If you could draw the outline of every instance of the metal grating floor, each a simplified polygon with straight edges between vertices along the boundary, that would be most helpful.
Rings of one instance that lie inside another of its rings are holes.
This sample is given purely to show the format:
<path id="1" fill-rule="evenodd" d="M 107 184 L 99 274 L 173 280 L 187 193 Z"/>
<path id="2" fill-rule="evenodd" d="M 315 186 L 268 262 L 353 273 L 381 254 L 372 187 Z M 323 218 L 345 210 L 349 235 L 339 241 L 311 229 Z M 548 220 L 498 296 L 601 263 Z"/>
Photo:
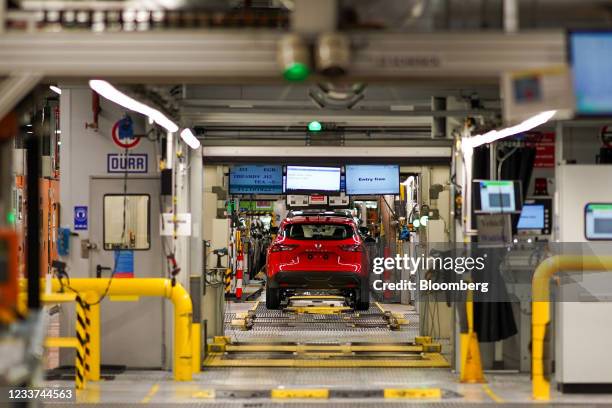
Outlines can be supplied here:
<path id="1" fill-rule="evenodd" d="M 225 316 L 225 334 L 234 342 L 284 343 L 288 342 L 327 343 L 369 342 L 384 343 L 392 343 L 413 342 L 419 331 L 419 316 L 413 308 L 405 306 L 403 312 L 404 318 L 408 320 L 408 325 L 401 325 L 401 330 L 390 330 L 384 323 L 379 309 L 373 304 L 368 311 L 356 313 L 352 312 L 335 315 L 298 315 L 280 310 L 267 310 L 264 301 L 256 304 L 256 314 L 255 324 L 251 330 L 243 330 L 232 326 L 231 323 L 240 313 L 244 313 L 255 304 L 228 303 Z"/>

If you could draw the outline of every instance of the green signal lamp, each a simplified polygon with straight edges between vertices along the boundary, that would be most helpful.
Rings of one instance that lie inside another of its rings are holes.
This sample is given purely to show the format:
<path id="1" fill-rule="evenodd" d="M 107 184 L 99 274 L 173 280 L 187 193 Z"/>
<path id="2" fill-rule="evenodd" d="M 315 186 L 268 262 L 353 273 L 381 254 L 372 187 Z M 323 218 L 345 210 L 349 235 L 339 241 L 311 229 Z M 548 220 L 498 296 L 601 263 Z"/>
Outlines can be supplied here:
<path id="1" fill-rule="evenodd" d="M 9 211 L 7 214 L 7 222 L 10 224 L 15 224 L 16 220 L 16 215 L 14 211 Z"/>
<path id="2" fill-rule="evenodd" d="M 298 82 L 303 81 L 309 76 L 310 72 L 310 68 L 305 64 L 298 62 L 296 62 L 286 67 L 283 73 L 283 77 L 288 81 L 293 82 Z"/>
<path id="3" fill-rule="evenodd" d="M 318 132 L 322 130 L 323 128 L 323 126 L 321 122 L 315 120 L 308 123 L 308 131 L 313 132 Z"/>

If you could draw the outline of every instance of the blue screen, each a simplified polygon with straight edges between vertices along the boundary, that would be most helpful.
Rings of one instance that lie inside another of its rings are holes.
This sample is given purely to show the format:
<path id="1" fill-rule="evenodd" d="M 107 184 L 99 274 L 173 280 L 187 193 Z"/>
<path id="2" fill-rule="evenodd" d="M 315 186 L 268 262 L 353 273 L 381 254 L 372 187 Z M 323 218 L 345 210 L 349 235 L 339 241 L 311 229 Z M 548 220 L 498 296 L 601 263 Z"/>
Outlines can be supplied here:
<path id="1" fill-rule="evenodd" d="M 346 177 L 346 193 L 350 195 L 395 194 L 399 194 L 399 167 L 396 165 L 346 165 L 345 169 Z"/>
<path id="2" fill-rule="evenodd" d="M 578 113 L 589 115 L 608 115 L 612 113 L 612 32 L 575 32 L 570 34 L 569 42 L 572 64 L 573 83 L 576 100 L 576 109 Z"/>
<path id="3" fill-rule="evenodd" d="M 544 205 L 538 204 L 525 204 L 522 209 L 520 217 L 518 222 L 517 229 L 544 229 L 544 214 L 545 210 Z"/>
<path id="4" fill-rule="evenodd" d="M 282 194 L 283 186 L 283 175 L 282 166 L 278 165 L 235 165 L 230 169 L 229 180 L 230 194 Z"/>

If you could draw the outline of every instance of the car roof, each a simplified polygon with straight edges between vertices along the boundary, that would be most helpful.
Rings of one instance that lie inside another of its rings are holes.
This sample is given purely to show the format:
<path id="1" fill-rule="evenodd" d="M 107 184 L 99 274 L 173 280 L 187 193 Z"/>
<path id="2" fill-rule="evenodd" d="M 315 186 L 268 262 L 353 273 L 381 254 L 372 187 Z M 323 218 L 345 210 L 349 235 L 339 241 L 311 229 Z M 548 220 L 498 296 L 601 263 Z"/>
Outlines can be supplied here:
<path id="1" fill-rule="evenodd" d="M 352 215 L 349 210 L 335 209 L 337 210 L 313 209 L 307 209 L 303 210 L 292 210 L 287 213 L 287 218 L 292 218 L 302 216 L 306 217 L 308 216 L 312 217 L 313 216 L 329 216 L 347 218 L 352 218 Z"/>
<path id="2" fill-rule="evenodd" d="M 335 216 L 296 216 L 292 218 L 287 218 L 282 223 L 289 224 L 315 223 L 323 223 L 340 224 L 353 225 L 355 224 L 354 220 L 345 217 Z"/>

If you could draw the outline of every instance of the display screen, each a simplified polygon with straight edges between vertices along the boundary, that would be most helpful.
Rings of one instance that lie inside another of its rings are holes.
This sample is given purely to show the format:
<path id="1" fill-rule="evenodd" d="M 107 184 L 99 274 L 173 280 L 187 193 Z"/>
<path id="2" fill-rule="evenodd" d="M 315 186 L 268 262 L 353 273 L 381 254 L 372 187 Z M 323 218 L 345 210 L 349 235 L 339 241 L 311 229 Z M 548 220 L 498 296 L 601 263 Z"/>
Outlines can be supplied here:
<path id="1" fill-rule="evenodd" d="M 230 194 L 282 194 L 283 190 L 283 177 L 282 166 L 278 165 L 236 165 L 230 168 L 229 179 L 229 190 Z"/>
<path id="2" fill-rule="evenodd" d="M 588 204 L 585 208 L 585 235 L 588 240 L 612 240 L 612 203 L 608 204 Z"/>
<path id="3" fill-rule="evenodd" d="M 545 206 L 541 204 L 525 204 L 522 209 L 519 220 L 517 225 L 517 229 L 532 230 L 540 230 L 544 229 L 545 225 Z"/>
<path id="4" fill-rule="evenodd" d="M 350 195 L 396 194 L 399 194 L 399 165 L 348 165 L 345 167 L 346 181 L 346 193 Z"/>
<path id="5" fill-rule="evenodd" d="M 518 207 L 517 203 L 520 189 L 517 188 L 517 184 L 513 181 L 503 180 L 480 180 L 475 182 L 474 188 L 477 189 L 476 194 L 475 211 L 479 213 L 508 213 L 517 212 Z"/>
<path id="6" fill-rule="evenodd" d="M 341 171 L 340 167 L 322 167 L 300 166 L 287 166 L 286 179 L 286 193 L 313 192 L 340 192 L 340 181 Z"/>
<path id="7" fill-rule="evenodd" d="M 612 32 L 608 31 L 592 32 L 571 32 L 568 40 L 572 66 L 573 84 L 576 101 L 576 109 L 579 114 L 588 115 L 608 115 L 612 114 L 612 67 Z"/>

